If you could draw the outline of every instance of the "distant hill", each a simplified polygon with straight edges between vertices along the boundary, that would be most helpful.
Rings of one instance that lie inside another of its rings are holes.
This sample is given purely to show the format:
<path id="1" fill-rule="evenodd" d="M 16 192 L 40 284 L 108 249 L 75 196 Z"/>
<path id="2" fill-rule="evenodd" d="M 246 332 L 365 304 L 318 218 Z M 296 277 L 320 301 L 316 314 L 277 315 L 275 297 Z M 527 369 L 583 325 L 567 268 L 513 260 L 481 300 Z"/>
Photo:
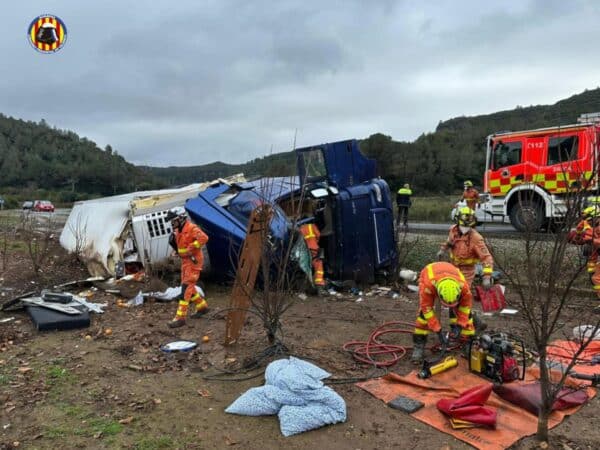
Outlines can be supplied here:
<path id="1" fill-rule="evenodd" d="M 81 199 L 210 180 L 242 172 L 248 177 L 290 175 L 295 173 L 295 158 L 293 152 L 278 153 L 237 165 L 220 162 L 197 166 L 160 168 L 132 165 L 109 146 L 102 150 L 93 142 L 72 132 L 49 127 L 43 120 L 38 123 L 11 118 L 0 114 L 0 195 L 9 200 L 8 207 L 15 206 L 18 200 L 47 198 L 55 202 L 66 203 Z M 423 134 L 413 142 L 394 141 L 392 137 L 377 133 L 361 141 L 361 149 L 368 156 L 377 160 L 380 175 L 386 179 L 393 190 L 406 181 L 411 183 L 417 195 L 453 192 L 461 188 L 464 179 L 471 179 L 476 185 L 481 183 L 485 153 L 485 137 L 494 132 L 505 130 L 518 130 L 575 123 L 581 113 L 600 111 L 600 87 L 576 95 L 551 105 L 532 106 L 471 117 L 458 117 L 440 122 L 435 131 Z"/>
<path id="2" fill-rule="evenodd" d="M 43 119 L 38 123 L 11 118 L 0 114 L 0 194 L 12 201 L 13 208 L 17 201 L 26 198 L 48 199 L 60 203 L 66 203 L 85 198 L 117 194 L 165 185 L 162 181 L 153 177 L 145 170 L 129 163 L 109 146 L 102 150 L 95 143 L 72 132 L 49 127 Z"/>
<path id="3" fill-rule="evenodd" d="M 367 156 L 377 159 L 380 176 L 387 180 L 394 191 L 404 182 L 411 182 L 417 194 L 447 193 L 461 189 L 464 179 L 471 179 L 476 185 L 481 183 L 485 154 L 485 136 L 498 131 L 527 129 L 575 123 L 581 113 L 600 111 L 600 88 L 589 90 L 553 104 L 523 107 L 519 106 L 514 109 L 491 114 L 469 117 L 459 117 L 440 122 L 434 132 L 422 134 L 415 142 L 396 142 L 389 136 L 377 133 L 361 141 L 361 149 Z M 168 184 L 179 184 L 211 179 L 243 171 L 248 176 L 271 175 L 275 176 L 295 173 L 295 161 L 292 151 L 268 156 L 239 165 L 219 163 L 190 167 L 146 168 L 154 175 Z"/>

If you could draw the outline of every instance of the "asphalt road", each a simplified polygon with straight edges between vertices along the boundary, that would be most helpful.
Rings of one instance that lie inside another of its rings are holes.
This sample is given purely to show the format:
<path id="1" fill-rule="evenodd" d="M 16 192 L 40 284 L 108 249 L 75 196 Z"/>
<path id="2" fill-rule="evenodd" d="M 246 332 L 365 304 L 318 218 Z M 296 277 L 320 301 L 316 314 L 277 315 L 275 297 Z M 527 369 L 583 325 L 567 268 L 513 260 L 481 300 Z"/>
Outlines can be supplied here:
<path id="1" fill-rule="evenodd" d="M 410 231 L 437 232 L 447 232 L 451 224 L 449 223 L 436 224 L 428 223 L 415 223 L 409 222 L 408 229 Z M 505 234 L 519 234 L 510 224 L 482 224 L 477 227 L 477 230 L 484 233 Z"/>

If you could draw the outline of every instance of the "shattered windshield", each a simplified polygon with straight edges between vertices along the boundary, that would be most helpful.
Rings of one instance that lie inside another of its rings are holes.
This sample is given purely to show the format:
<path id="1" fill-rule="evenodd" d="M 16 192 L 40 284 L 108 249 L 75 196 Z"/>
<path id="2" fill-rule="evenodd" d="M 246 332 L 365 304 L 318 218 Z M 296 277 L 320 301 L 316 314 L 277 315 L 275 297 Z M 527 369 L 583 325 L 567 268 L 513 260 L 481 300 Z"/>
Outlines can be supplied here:
<path id="1" fill-rule="evenodd" d="M 327 174 L 324 157 L 323 153 L 321 149 L 316 149 L 302 152 L 302 156 L 305 170 L 305 176 L 311 179 L 314 178 L 325 178 Z"/>

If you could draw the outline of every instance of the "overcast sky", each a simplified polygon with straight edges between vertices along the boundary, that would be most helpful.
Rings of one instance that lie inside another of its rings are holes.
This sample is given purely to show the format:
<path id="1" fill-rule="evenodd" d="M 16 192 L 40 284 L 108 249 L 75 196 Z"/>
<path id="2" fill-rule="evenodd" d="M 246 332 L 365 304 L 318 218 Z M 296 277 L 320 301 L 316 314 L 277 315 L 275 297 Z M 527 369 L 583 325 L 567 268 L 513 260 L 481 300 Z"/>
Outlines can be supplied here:
<path id="1" fill-rule="evenodd" d="M 356 1 L 163 0 L 45 1 L 7 2 L 2 6 L 0 113 L 33 121 L 43 118 L 51 125 L 72 130 L 104 147 L 107 143 L 133 163 L 162 166 L 203 164 L 218 160 L 236 164 L 270 153 L 291 150 L 296 129 L 298 147 L 356 137 L 361 139 L 379 131 L 399 140 L 413 140 L 424 132 L 433 131 L 439 121 L 462 115 L 473 115 L 535 104 L 549 104 L 600 84 L 600 1 L 529 0 L 507 1 Z M 27 26 L 38 14 L 53 13 L 65 22 L 69 36 L 65 47 L 54 55 L 36 53 L 27 40 Z"/>

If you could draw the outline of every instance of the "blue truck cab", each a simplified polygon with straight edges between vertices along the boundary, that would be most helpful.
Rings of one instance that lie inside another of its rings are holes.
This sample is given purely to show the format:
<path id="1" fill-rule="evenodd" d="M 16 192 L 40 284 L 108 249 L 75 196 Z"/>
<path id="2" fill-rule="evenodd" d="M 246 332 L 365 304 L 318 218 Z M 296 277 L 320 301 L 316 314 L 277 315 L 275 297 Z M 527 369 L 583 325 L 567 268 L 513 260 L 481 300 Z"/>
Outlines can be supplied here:
<path id="1" fill-rule="evenodd" d="M 267 201 L 273 204 L 275 213 L 270 226 L 270 238 L 277 243 L 287 242 L 297 236 L 294 226 L 305 221 L 314 221 L 321 231 L 320 246 L 323 250 L 326 278 L 333 280 L 353 280 L 359 283 L 373 283 L 379 275 L 389 276 L 395 273 L 398 258 L 394 232 L 391 194 L 387 183 L 376 176 L 376 162 L 363 156 L 355 139 L 296 149 L 298 176 L 262 179 L 249 183 L 230 185 L 222 183 L 212 186 L 186 202 L 186 208 L 192 220 L 200 225 L 209 236 L 207 247 L 212 274 L 220 278 L 232 277 L 237 266 L 237 257 L 244 240 L 250 213 L 260 202 Z M 303 212 L 301 217 L 294 217 L 299 211 Z"/>
<path id="2" fill-rule="evenodd" d="M 324 249 L 326 277 L 336 280 L 353 280 L 360 283 L 372 283 L 378 274 L 387 276 L 395 273 L 398 256 L 394 233 L 392 201 L 391 194 L 387 183 L 376 176 L 376 162 L 365 157 L 360 151 L 358 142 L 354 139 L 303 148 L 296 150 L 298 171 L 302 188 L 320 203 L 316 219 L 321 231 L 320 247 Z"/>

